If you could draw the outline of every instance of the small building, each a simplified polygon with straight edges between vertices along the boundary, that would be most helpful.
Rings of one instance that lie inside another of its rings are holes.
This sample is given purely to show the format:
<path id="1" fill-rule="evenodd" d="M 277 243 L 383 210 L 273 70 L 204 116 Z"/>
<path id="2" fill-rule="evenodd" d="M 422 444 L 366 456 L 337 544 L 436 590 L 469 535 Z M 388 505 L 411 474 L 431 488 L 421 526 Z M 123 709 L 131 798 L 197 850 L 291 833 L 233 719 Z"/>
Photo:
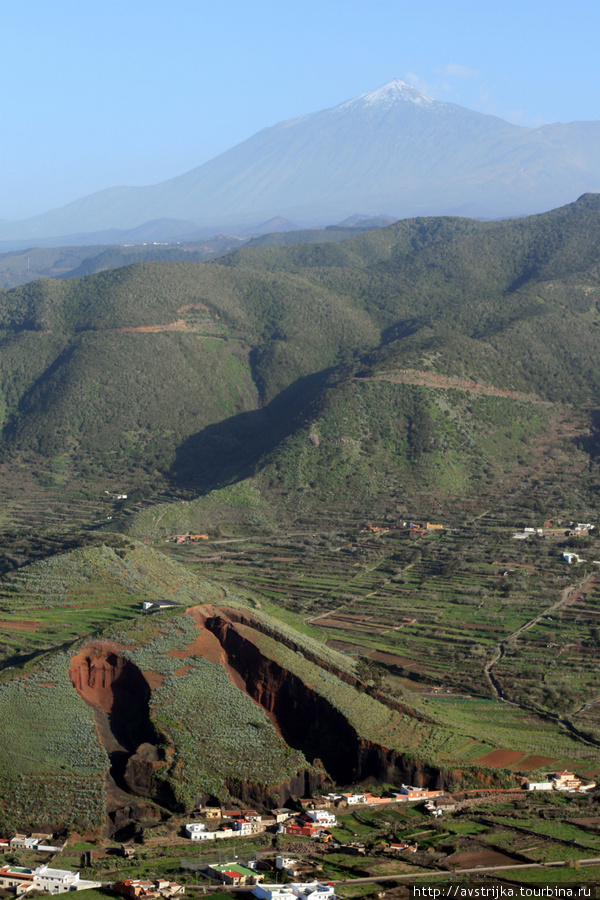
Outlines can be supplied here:
<path id="1" fill-rule="evenodd" d="M 294 876 L 299 869 L 300 864 L 298 860 L 289 857 L 277 856 L 275 860 L 275 868 L 279 871 L 284 871 L 289 875 Z"/>
<path id="2" fill-rule="evenodd" d="M 214 806 L 203 806 L 199 807 L 197 811 L 200 816 L 207 819 L 221 819 L 221 808 Z"/>
<path id="3" fill-rule="evenodd" d="M 238 835 L 246 836 L 261 833 L 266 830 L 266 826 L 261 821 L 251 820 L 239 819 L 235 821 L 234 828 Z"/>
<path id="4" fill-rule="evenodd" d="M 306 812 L 306 815 L 309 820 L 314 823 L 319 825 L 323 828 L 334 827 L 337 825 L 337 820 L 335 815 L 324 809 L 317 809 Z"/>
<path id="5" fill-rule="evenodd" d="M 323 826 L 312 823 L 299 824 L 297 823 L 285 823 L 280 826 L 281 832 L 290 835 L 301 837 L 313 837 L 321 833 L 322 827 Z"/>
<path id="6" fill-rule="evenodd" d="M 236 886 L 251 884 L 258 884 L 264 879 L 264 875 L 255 870 L 234 862 L 216 865 L 208 865 L 206 871 L 209 876 L 217 878 L 224 884 Z"/>
<path id="7" fill-rule="evenodd" d="M 275 817 L 276 822 L 279 823 L 285 821 L 294 815 L 293 811 L 287 808 L 277 808 L 271 811 L 271 815 Z"/>
<path id="8" fill-rule="evenodd" d="M 438 790 L 432 791 L 426 789 L 405 785 L 401 785 L 401 794 L 407 797 L 408 801 L 412 801 L 425 800 L 431 798 L 440 796 L 442 792 Z"/>
<path id="9" fill-rule="evenodd" d="M 364 794 L 358 793 L 352 794 L 342 794 L 343 797 L 346 801 L 348 805 L 352 805 L 361 804 L 366 802 L 366 798 Z"/>
<path id="10" fill-rule="evenodd" d="M 139 900 L 139 898 L 146 898 L 146 900 L 151 900 L 151 898 L 169 898 L 183 895 L 185 892 L 185 887 L 177 882 L 172 882 L 163 879 L 152 881 L 144 881 L 136 879 L 125 879 L 114 883 L 113 890 L 120 895 L 132 898 L 132 900 Z"/>
<path id="11" fill-rule="evenodd" d="M 168 608 L 178 607 L 180 604 L 175 601 L 167 599 L 163 599 L 159 600 L 143 601 L 142 606 L 143 611 L 153 611 Z"/>
<path id="12" fill-rule="evenodd" d="M 402 842 L 390 842 L 390 850 L 396 852 L 410 852 L 415 853 L 418 849 L 418 844 L 404 841 Z"/>
<path id="13" fill-rule="evenodd" d="M 39 839 L 18 834 L 10 840 L 10 845 L 12 849 L 25 850 L 36 850 L 40 842 Z"/>
<path id="14" fill-rule="evenodd" d="M 553 789 L 553 785 L 551 781 L 542 781 L 538 782 L 528 781 L 525 784 L 526 790 L 531 791 L 550 791 Z"/>
<path id="15" fill-rule="evenodd" d="M 189 823 L 185 825 L 185 830 L 186 836 L 193 840 L 200 840 L 207 839 L 203 837 L 207 832 L 206 825 L 203 823 L 196 822 L 194 823 Z"/>
<path id="16" fill-rule="evenodd" d="M 296 896 L 292 891 L 290 886 L 283 887 L 278 885 L 258 885 L 252 890 L 252 895 L 260 900 L 296 900 Z"/>

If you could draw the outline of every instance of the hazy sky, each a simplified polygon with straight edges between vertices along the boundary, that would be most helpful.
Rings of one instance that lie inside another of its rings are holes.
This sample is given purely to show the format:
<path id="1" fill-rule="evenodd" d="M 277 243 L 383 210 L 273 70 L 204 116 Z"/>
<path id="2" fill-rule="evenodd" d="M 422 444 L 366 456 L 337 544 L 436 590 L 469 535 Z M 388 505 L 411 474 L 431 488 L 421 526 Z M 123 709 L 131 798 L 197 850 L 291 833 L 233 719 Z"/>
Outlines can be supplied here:
<path id="1" fill-rule="evenodd" d="M 267 126 L 284 119 L 330 107 L 400 76 L 438 100 L 450 101 L 530 127 L 549 122 L 600 119 L 600 61 L 596 46 L 600 29 L 599 0 L 301 0 L 162 0 L 0 0 L 0 218 L 24 218 L 109 186 L 151 184 L 185 172 Z"/>

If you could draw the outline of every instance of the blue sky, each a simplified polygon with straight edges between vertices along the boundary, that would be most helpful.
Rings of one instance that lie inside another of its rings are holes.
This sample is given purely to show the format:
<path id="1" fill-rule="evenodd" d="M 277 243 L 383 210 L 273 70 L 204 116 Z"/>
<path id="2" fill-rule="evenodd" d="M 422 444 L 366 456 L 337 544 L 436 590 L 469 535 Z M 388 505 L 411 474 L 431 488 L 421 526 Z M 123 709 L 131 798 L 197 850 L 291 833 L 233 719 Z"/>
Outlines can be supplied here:
<path id="1" fill-rule="evenodd" d="M 151 184 L 185 172 L 258 131 L 281 120 L 336 105 L 399 76 L 436 99 L 454 102 L 529 127 L 549 122 L 600 119 L 600 61 L 596 46 L 600 27 L 599 0 L 476 0 L 277 0 L 173 0 L 169 3 L 149 0 L 0 0 L 0 218 L 24 218 L 109 186 Z"/>

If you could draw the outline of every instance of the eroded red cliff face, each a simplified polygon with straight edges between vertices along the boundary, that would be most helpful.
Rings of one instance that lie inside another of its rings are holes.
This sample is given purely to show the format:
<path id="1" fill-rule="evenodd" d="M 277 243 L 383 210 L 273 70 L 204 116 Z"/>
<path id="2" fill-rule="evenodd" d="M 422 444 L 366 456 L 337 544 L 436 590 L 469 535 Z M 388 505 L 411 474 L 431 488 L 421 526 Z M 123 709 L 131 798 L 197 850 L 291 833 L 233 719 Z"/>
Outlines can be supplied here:
<path id="1" fill-rule="evenodd" d="M 110 770 L 107 776 L 107 834 L 111 835 L 134 826 L 136 822 L 153 822 L 161 820 L 161 813 L 151 803 L 136 800 L 135 796 L 150 798 L 164 806 L 173 808 L 174 801 L 166 786 L 152 776 L 166 766 L 156 745 L 159 739 L 150 719 L 149 708 L 151 689 L 142 672 L 113 645 L 105 643 L 96 643 L 82 650 L 73 658 L 70 671 L 71 682 L 85 701 L 94 711 L 99 738 L 106 750 L 110 761 Z"/>
<path id="2" fill-rule="evenodd" d="M 206 619 L 205 627 L 218 637 L 227 654 L 228 662 L 242 677 L 247 693 L 274 718 L 283 737 L 293 747 L 301 750 L 311 763 L 319 759 L 332 779 L 341 784 L 350 784 L 370 777 L 393 784 L 409 783 L 419 785 L 443 786 L 444 774 L 439 770 L 398 752 L 360 738 L 345 716 L 327 700 L 273 660 L 263 656 L 257 646 L 240 632 L 231 618 L 217 615 Z"/>
<path id="3" fill-rule="evenodd" d="M 127 665 L 125 658 L 106 648 L 102 649 L 92 647 L 82 651 L 73 658 L 70 673 L 71 681 L 85 701 L 92 706 L 97 706 L 110 714 L 115 700 L 115 684 L 128 678 L 126 673 Z"/>
<path id="4" fill-rule="evenodd" d="M 331 702 L 277 662 L 263 654 L 252 638 L 257 623 L 243 611 L 207 606 L 188 610 L 201 631 L 192 645 L 176 652 L 182 659 L 191 655 L 204 656 L 212 662 L 223 665 L 235 685 L 246 692 L 266 713 L 289 745 L 300 750 L 316 768 L 298 771 L 294 777 L 280 784 L 262 785 L 238 781 L 226 784 L 231 795 L 249 805 L 283 806 L 293 797 L 304 796 L 320 788 L 327 775 L 337 784 L 350 784 L 370 778 L 396 785 L 407 783 L 434 788 L 447 788 L 464 773 L 448 771 L 374 742 L 362 739 L 348 720 Z M 175 747 L 157 747 L 166 743 L 155 731 L 148 712 L 152 688 L 141 671 L 114 646 L 97 644 L 83 650 L 73 659 L 70 679 L 83 698 L 96 710 L 100 736 L 111 758 L 111 776 L 121 793 L 109 815 L 120 823 L 144 811 L 131 795 L 150 798 L 171 810 L 182 812 L 174 798 L 169 773 Z M 482 784 L 495 782 L 495 774 L 480 772 Z M 359 682 L 346 673 L 335 671 L 336 675 L 359 687 Z M 474 781 L 478 774 L 469 769 L 469 777 Z M 401 705 L 388 704 L 405 711 Z M 291 649 L 299 649 L 289 642 Z"/>

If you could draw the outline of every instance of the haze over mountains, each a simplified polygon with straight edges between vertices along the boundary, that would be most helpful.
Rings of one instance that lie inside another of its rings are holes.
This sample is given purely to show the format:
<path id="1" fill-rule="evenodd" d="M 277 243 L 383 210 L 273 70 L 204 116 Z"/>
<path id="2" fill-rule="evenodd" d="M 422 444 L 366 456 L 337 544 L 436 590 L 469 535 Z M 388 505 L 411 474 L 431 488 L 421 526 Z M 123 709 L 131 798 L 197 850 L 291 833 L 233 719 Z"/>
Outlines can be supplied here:
<path id="1" fill-rule="evenodd" d="M 424 215 L 465 215 L 481 218 L 515 216 L 543 211 L 566 203 L 583 193 L 600 191 L 600 122 L 578 122 L 526 128 L 449 103 L 433 100 L 397 78 L 380 88 L 329 109 L 285 121 L 265 129 L 208 162 L 176 178 L 148 187 L 116 187 L 98 192 L 59 208 L 20 222 L 0 221 L 0 241 L 12 241 L 69 238 L 69 244 L 84 240 L 83 235 L 113 229 L 133 229 L 155 220 L 180 220 L 163 222 L 171 240 L 177 237 L 177 225 L 189 233 L 191 226 L 216 231 L 245 229 L 279 215 L 301 225 L 327 224 L 354 214 L 389 214 L 399 218 Z"/>

